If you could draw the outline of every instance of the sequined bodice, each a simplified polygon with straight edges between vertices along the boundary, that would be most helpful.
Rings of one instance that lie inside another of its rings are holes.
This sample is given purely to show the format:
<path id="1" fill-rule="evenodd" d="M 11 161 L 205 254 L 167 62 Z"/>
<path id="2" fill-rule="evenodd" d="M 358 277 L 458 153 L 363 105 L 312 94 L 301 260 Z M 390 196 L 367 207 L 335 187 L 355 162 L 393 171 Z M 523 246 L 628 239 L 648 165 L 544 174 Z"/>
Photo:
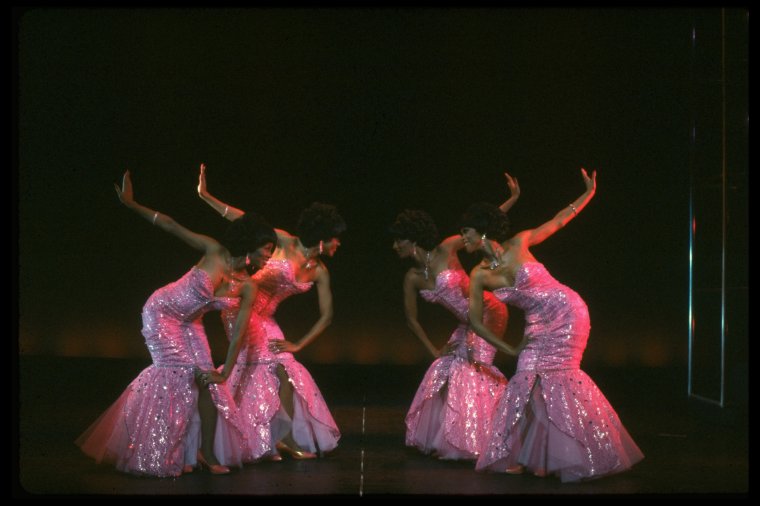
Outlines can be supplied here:
<path id="1" fill-rule="evenodd" d="M 143 308 L 143 334 L 154 363 L 164 365 L 170 364 L 209 363 L 210 357 L 201 319 L 204 314 L 211 311 L 228 309 L 235 306 L 239 299 L 228 297 L 215 297 L 213 285 L 208 273 L 194 266 L 182 278 L 155 291 L 150 297 Z"/>
<path id="2" fill-rule="evenodd" d="M 431 290 L 420 290 L 420 296 L 428 302 L 440 304 L 446 308 L 463 323 L 468 323 L 469 303 L 469 277 L 463 269 L 459 268 L 442 270 L 436 277 L 435 287 Z M 484 292 L 484 313 L 496 310 L 502 312 L 502 305 L 491 292 Z"/>
<path id="3" fill-rule="evenodd" d="M 214 286 L 208 273 L 195 265 L 191 270 L 178 280 L 155 291 L 151 297 L 162 309 L 165 315 L 172 316 L 180 320 L 191 321 L 199 318 L 207 312 L 225 309 L 236 302 L 236 297 L 215 297 L 214 292 Z"/>
<path id="4" fill-rule="evenodd" d="M 590 329 L 590 324 L 587 306 L 580 296 L 574 291 L 553 278 L 542 264 L 537 262 L 525 262 L 520 267 L 516 275 L 514 287 L 502 287 L 492 292 L 499 300 L 523 309 L 525 318 L 525 332 L 528 342 L 518 361 L 518 370 L 527 369 L 546 369 L 579 367 Z"/>
<path id="5" fill-rule="evenodd" d="M 292 295 L 308 291 L 312 286 L 313 282 L 298 282 L 295 278 L 295 274 L 290 261 L 283 259 L 270 259 L 264 267 L 253 275 L 253 279 L 257 282 L 258 288 L 253 308 L 253 312 L 261 316 L 270 317 L 275 313 L 280 302 Z"/>
<path id="6" fill-rule="evenodd" d="M 445 307 L 463 323 L 467 322 L 469 307 L 468 299 L 469 291 L 469 278 L 464 270 L 460 269 L 445 269 L 436 276 L 435 283 L 435 287 L 431 290 L 424 289 L 419 291 L 420 296 L 428 302 L 439 304 Z"/>

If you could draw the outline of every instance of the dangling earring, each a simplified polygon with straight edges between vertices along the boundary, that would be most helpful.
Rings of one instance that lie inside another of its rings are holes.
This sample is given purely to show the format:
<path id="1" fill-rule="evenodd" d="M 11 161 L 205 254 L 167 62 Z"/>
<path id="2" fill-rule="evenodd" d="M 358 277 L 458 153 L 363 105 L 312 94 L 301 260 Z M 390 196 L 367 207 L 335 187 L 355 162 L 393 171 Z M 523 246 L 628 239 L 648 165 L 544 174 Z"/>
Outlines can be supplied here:
<path id="1" fill-rule="evenodd" d="M 319 245 L 319 255 L 322 255 L 323 253 L 323 240 L 320 240 Z"/>
<path id="2" fill-rule="evenodd" d="M 414 242 L 412 243 L 413 251 L 413 255 L 416 260 L 418 257 L 417 251 L 416 248 L 416 242 Z"/>
<path id="3" fill-rule="evenodd" d="M 246 266 L 250 266 L 251 262 L 249 255 L 250 254 L 246 254 L 245 264 Z"/>
<path id="4" fill-rule="evenodd" d="M 481 237 L 481 239 L 483 242 L 483 248 L 486 252 L 488 254 L 492 255 L 492 258 L 489 263 L 489 269 L 493 270 L 499 267 L 501 264 L 500 258 L 501 254 L 501 247 L 498 251 L 494 251 L 490 244 L 486 242 L 487 240 L 485 232 Z"/>
<path id="5" fill-rule="evenodd" d="M 483 233 L 481 237 L 481 242 L 480 246 L 483 250 L 487 252 L 489 250 L 488 246 L 488 242 L 487 238 L 486 233 Z"/>

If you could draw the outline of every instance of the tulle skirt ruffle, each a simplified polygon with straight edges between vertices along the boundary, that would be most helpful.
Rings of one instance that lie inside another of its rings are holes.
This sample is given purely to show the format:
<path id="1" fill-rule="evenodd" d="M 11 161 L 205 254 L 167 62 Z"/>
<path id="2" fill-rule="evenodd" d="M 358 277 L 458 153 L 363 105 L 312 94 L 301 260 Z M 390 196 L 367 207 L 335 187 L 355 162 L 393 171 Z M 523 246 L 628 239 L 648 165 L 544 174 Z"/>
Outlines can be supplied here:
<path id="1" fill-rule="evenodd" d="M 417 448 L 424 453 L 433 453 L 442 459 L 469 460 L 477 458 L 488 441 L 493 415 L 507 384 L 507 380 L 495 366 L 478 363 L 470 363 L 464 358 L 448 355 L 435 360 L 426 373 L 417 391 L 406 418 L 406 445 Z"/>
<path id="2" fill-rule="evenodd" d="M 130 384 L 114 403 L 75 441 L 87 455 L 99 462 L 112 463 L 118 470 L 134 474 L 159 477 L 180 476 L 185 465 L 195 465 L 200 444 L 200 418 L 198 412 L 198 389 L 195 383 L 192 366 L 171 366 L 161 367 L 153 365 L 145 369 Z M 224 387 L 212 384 L 209 388 L 218 412 L 214 452 L 221 464 L 237 466 L 242 465 L 243 451 L 246 445 L 241 431 L 232 397 Z"/>
<path id="3" fill-rule="evenodd" d="M 340 438 L 340 432 L 314 380 L 306 368 L 294 359 L 290 353 L 282 353 L 277 356 L 278 360 L 249 364 L 237 363 L 228 381 L 240 414 L 248 443 L 248 450 L 243 459 L 248 463 L 276 454 L 275 444 L 289 432 L 300 447 L 310 452 L 324 453 L 335 449 Z M 283 366 L 293 389 L 293 413 L 292 420 L 281 405 L 279 392 L 280 382 L 277 372 L 278 365 Z"/>

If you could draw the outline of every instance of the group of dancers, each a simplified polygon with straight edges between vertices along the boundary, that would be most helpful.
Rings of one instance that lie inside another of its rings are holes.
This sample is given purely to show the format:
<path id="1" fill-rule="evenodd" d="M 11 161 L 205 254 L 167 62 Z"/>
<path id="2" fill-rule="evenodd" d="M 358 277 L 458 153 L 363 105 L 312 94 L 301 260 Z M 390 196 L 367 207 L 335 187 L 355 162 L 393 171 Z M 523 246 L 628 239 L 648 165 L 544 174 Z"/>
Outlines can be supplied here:
<path id="1" fill-rule="evenodd" d="M 247 463 L 281 460 L 283 454 L 296 459 L 315 459 L 337 447 L 341 434 L 310 372 L 292 356 L 310 343 L 330 325 L 333 309 L 329 272 L 320 257 L 335 255 L 346 224 L 334 206 L 316 202 L 301 213 L 295 235 L 272 227 L 261 216 L 242 211 L 212 196 L 207 189 L 204 164 L 200 168 L 198 195 L 231 224 L 220 241 L 188 230 L 170 217 L 135 202 L 129 170 L 115 191 L 124 206 L 203 253 L 201 259 L 180 279 L 155 291 L 144 305 L 142 332 L 153 361 L 76 441 L 85 454 L 133 474 L 162 477 L 178 476 L 203 466 L 216 475 Z M 406 417 L 406 444 L 442 459 L 474 461 L 476 470 L 558 477 L 564 482 L 598 478 L 627 470 L 644 457 L 606 398 L 580 366 L 590 329 L 587 306 L 577 293 L 555 280 L 528 249 L 557 232 L 580 213 L 596 193 L 596 172 L 581 171 L 586 191 L 544 224 L 512 235 L 506 214 L 521 194 L 517 179 L 505 174 L 511 196 L 500 206 L 482 202 L 472 205 L 460 219 L 459 233 L 439 241 L 436 224 L 424 210 L 403 210 L 390 227 L 396 253 L 415 262 L 404 278 L 404 304 L 408 326 L 435 358 L 422 380 Z M 278 304 L 289 296 L 310 290 L 316 284 L 320 318 L 298 342 L 286 340 L 274 317 Z M 460 322 L 443 348 L 436 349 L 418 320 L 417 297 L 446 307 Z M 223 365 L 214 368 L 202 318 L 208 311 L 220 311 L 230 345 Z M 516 348 L 504 342 L 509 304 L 525 312 L 523 339 Z M 516 371 L 509 381 L 492 363 L 497 350 L 518 357 Z M 483 259 L 467 275 L 457 255 L 462 250 L 481 253 Z"/>

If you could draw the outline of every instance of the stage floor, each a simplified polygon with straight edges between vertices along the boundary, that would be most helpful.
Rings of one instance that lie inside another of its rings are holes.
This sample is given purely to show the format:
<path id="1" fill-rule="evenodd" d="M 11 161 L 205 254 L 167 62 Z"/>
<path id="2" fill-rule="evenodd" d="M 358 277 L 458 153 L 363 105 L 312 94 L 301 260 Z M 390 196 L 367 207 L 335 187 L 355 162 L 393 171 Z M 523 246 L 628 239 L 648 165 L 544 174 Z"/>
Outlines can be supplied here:
<path id="1" fill-rule="evenodd" d="M 605 496 L 690 495 L 748 496 L 748 419 L 745 409 L 715 409 L 687 400 L 682 372 L 665 369 L 634 369 L 586 370 L 614 406 L 628 430 L 646 457 L 627 473 L 577 484 L 563 484 L 557 479 L 475 472 L 473 463 L 436 460 L 404 446 L 404 417 L 426 366 L 308 365 L 343 434 L 338 449 L 320 459 L 307 461 L 284 460 L 250 465 L 222 477 L 199 471 L 173 479 L 138 478 L 95 463 L 80 452 L 73 440 L 114 400 L 141 369 L 150 364 L 146 360 L 22 357 L 18 365 L 13 456 L 16 465 L 13 483 L 13 497 L 44 496 L 177 495 L 291 495 L 372 496 L 413 495 L 439 496 L 512 495 L 583 495 Z"/>

